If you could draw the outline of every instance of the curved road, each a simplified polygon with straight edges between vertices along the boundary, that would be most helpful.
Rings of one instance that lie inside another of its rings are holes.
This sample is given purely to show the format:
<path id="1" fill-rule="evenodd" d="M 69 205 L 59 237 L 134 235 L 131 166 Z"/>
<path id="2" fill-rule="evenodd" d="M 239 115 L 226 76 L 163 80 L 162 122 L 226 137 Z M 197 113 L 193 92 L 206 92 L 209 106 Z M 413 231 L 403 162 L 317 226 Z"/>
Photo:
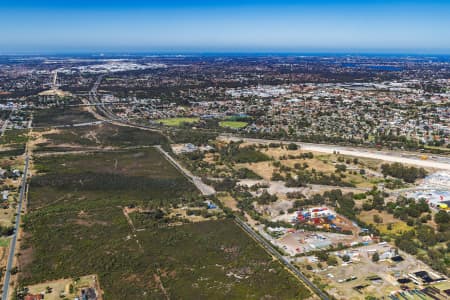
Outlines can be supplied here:
<path id="1" fill-rule="evenodd" d="M 421 153 L 414 153 L 398 151 L 387 151 L 364 148 L 340 146 L 336 145 L 318 144 L 299 142 L 292 142 L 298 145 L 305 150 L 326 153 L 340 152 L 340 154 L 381 160 L 391 162 L 396 162 L 431 168 L 446 170 L 450 170 L 450 157 L 448 157 L 433 155 L 426 160 L 420 159 Z M 89 104 L 95 104 L 95 107 L 106 120 L 115 121 L 114 124 L 134 127 L 148 130 L 151 129 L 146 126 L 134 124 L 130 121 L 118 118 L 104 106 L 102 102 L 97 99 L 97 90 L 104 76 L 100 75 L 89 93 Z M 274 143 L 292 143 L 289 141 L 264 139 L 248 138 L 222 134 L 219 138 L 226 140 L 240 140 L 249 142 L 265 144 Z M 159 131 L 152 128 L 153 131 Z"/>
<path id="2" fill-rule="evenodd" d="M 304 150 L 327 153 L 339 152 L 340 154 L 375 159 L 392 162 L 397 162 L 419 166 L 439 169 L 450 170 L 450 158 L 435 156 L 431 159 L 423 160 L 416 154 L 397 152 L 379 151 L 370 149 L 346 147 L 331 145 L 294 142 Z M 308 288 L 316 294 L 323 300 L 331 299 L 319 288 L 305 276 L 302 272 L 283 256 L 266 240 L 258 234 L 246 223 L 238 217 L 235 217 L 235 222 L 267 251 L 276 258 L 300 280 L 304 282 Z M 105 108 L 97 98 L 96 91 L 102 79 L 100 75 L 89 94 L 89 104 L 95 104 L 100 113 L 118 125 L 135 127 L 150 130 L 145 126 L 133 124 L 126 120 L 120 119 Z M 163 155 L 178 169 L 195 184 L 196 187 L 205 195 L 215 194 L 215 190 L 203 183 L 201 179 L 195 176 L 183 167 L 165 151 L 159 145 L 157 147 Z M 230 136 L 221 136 L 222 139 L 235 140 L 265 144 L 276 142 L 285 143 L 290 143 L 290 141 L 255 139 Z"/>

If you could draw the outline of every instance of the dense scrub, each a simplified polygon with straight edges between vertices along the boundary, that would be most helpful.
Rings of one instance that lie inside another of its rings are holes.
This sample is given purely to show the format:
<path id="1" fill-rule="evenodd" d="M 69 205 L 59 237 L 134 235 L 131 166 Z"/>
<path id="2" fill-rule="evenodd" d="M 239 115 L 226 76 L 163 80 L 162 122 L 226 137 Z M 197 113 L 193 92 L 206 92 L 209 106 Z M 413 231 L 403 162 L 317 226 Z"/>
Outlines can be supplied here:
<path id="1" fill-rule="evenodd" d="M 41 109 L 35 111 L 33 117 L 33 125 L 36 127 L 45 127 L 63 125 L 70 125 L 79 123 L 83 123 L 96 121 L 95 117 L 89 112 L 81 109 L 80 107 L 55 107 L 51 108 Z"/>
<path id="2" fill-rule="evenodd" d="M 172 202 L 177 203 L 176 197 L 186 197 L 191 194 L 196 194 L 196 189 L 153 148 L 134 150 L 135 151 L 122 151 L 100 152 L 82 155 L 71 155 L 49 156 L 40 157 L 36 159 L 36 167 L 38 175 L 33 177 L 29 199 L 32 208 L 53 204 L 52 201 L 76 201 L 75 193 L 99 195 L 108 197 L 113 202 L 116 198 L 124 205 L 128 205 L 132 201 L 148 206 L 152 206 L 152 199 L 164 199 L 168 204 Z"/>
<path id="3" fill-rule="evenodd" d="M 427 175 L 427 172 L 422 168 L 418 168 L 411 166 L 405 166 L 399 163 L 395 163 L 391 164 L 383 164 L 381 167 L 382 172 L 384 176 L 391 176 L 397 178 L 402 179 L 406 182 L 410 183 L 414 183 L 416 179 L 423 178 Z"/>
<path id="4" fill-rule="evenodd" d="M 257 150 L 255 146 L 240 147 L 240 143 L 235 143 L 231 142 L 231 143 L 222 146 L 219 150 L 222 160 L 235 163 L 251 163 L 265 161 L 270 160 L 270 157 L 263 153 Z"/>
<path id="5" fill-rule="evenodd" d="M 38 157 L 35 162 L 37 173 L 31 181 L 29 202 L 31 210 L 24 218 L 24 235 L 19 256 L 21 284 L 26 285 L 66 277 L 73 277 L 97 273 L 106 299 L 163 299 L 167 297 L 174 299 L 249 299 L 273 298 L 284 299 L 303 299 L 310 295 L 308 291 L 230 220 L 212 221 L 169 227 L 159 222 L 163 217 L 163 212 L 179 204 L 187 205 L 202 200 L 195 188 L 154 149 L 101 152 L 83 155 L 64 155 Z M 140 231 L 134 232 L 122 210 L 125 206 L 146 208 L 147 214 L 130 213 L 130 217 Z"/>
<path id="6" fill-rule="evenodd" d="M 26 142 L 28 141 L 28 130 L 6 130 L 4 134 L 0 138 L 0 145 L 2 149 L 0 152 L 0 158 L 19 156 L 24 154 Z"/>
<path id="7" fill-rule="evenodd" d="M 205 131 L 206 130 L 181 129 L 168 129 L 166 133 L 172 142 L 177 143 L 191 143 L 195 145 L 199 145 L 206 144 L 211 140 L 215 140 L 218 135 L 217 133 Z"/>
<path id="8" fill-rule="evenodd" d="M 158 145 L 167 145 L 167 138 L 158 132 L 123 126 L 118 126 L 110 124 L 100 124 L 102 125 L 87 126 L 72 128 L 67 128 L 61 129 L 56 133 L 43 134 L 48 141 L 39 145 L 38 144 L 37 152 L 50 150 L 54 151 L 61 147 L 67 149 L 68 144 L 72 147 L 132 147 Z"/>

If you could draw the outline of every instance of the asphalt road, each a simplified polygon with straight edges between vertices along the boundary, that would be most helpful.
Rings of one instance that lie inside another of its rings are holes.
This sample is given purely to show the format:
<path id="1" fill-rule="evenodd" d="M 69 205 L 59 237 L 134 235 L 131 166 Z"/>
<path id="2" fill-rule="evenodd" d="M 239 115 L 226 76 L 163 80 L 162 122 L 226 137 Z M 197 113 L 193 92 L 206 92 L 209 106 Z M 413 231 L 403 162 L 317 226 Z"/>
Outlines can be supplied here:
<path id="1" fill-rule="evenodd" d="M 263 238 L 258 235 L 250 226 L 236 216 L 235 220 L 238 225 L 251 236 L 268 251 L 268 252 L 274 256 L 293 273 L 311 289 L 315 293 L 323 300 L 329 300 L 328 296 L 325 294 L 313 283 L 300 271 L 293 265 L 284 257 L 277 251 Z M 210 195 L 215 193 L 215 190 L 211 187 L 203 183 L 201 179 L 195 176 L 189 171 L 182 166 L 174 159 L 160 146 L 155 146 L 171 163 L 193 182 L 203 195 Z"/>
<path id="2" fill-rule="evenodd" d="M 425 160 L 421 159 L 422 154 L 402 151 L 391 151 L 371 149 L 367 148 L 349 147 L 333 145 L 298 142 L 293 142 L 305 150 L 326 153 L 331 153 L 338 152 L 341 154 L 345 155 L 369 158 L 381 160 L 389 162 L 396 162 L 414 165 L 421 167 L 425 167 L 446 170 L 450 170 L 450 157 L 447 157 L 435 155 L 427 155 L 429 158 Z M 96 108 L 98 112 L 107 118 L 117 123 L 143 129 L 150 129 L 145 126 L 134 124 L 126 120 L 120 119 L 103 106 L 102 102 L 97 99 L 97 90 L 104 76 L 100 75 L 89 93 L 89 104 L 97 104 Z M 219 137 L 226 140 L 241 140 L 256 143 L 267 144 L 276 142 L 283 143 L 292 143 L 289 141 L 248 138 L 247 138 L 224 134 Z"/>
<path id="3" fill-rule="evenodd" d="M 6 300 L 8 299 L 11 271 L 12 266 L 15 255 L 15 251 L 18 231 L 19 230 L 21 213 L 24 195 L 25 194 L 29 159 L 27 154 L 25 160 L 25 165 L 21 184 L 20 189 L 19 197 L 19 201 L 17 209 L 17 213 L 15 221 L 14 232 L 10 244 L 10 251 L 7 264 L 2 295 L 2 300 Z"/>
<path id="4" fill-rule="evenodd" d="M 295 142 L 304 150 L 328 153 L 332 153 L 337 150 L 340 154 L 377 159 L 393 162 L 398 162 L 433 168 L 450 170 L 450 159 L 443 157 L 434 158 L 429 160 L 421 160 L 417 155 L 406 153 L 386 152 L 369 149 L 362 149 L 329 145 L 303 143 Z M 276 258 L 312 290 L 316 294 L 323 300 L 331 299 L 319 288 L 304 275 L 298 268 L 293 265 L 284 257 L 267 241 L 256 233 L 250 226 L 236 216 L 235 220 L 238 225 L 261 245 L 267 251 Z M 182 166 L 174 159 L 160 146 L 155 147 L 200 190 L 205 195 L 210 195 L 216 193 L 213 188 L 203 183 L 201 179 L 193 174 Z M 96 93 L 98 86 L 102 79 L 100 76 L 89 94 L 89 103 L 93 104 L 104 115 L 119 124 L 138 128 L 149 129 L 145 126 L 137 125 L 122 119 L 118 120 L 117 117 L 110 112 L 97 100 Z M 237 140 L 266 144 L 276 142 L 280 142 L 287 143 L 287 141 L 283 141 L 243 138 L 229 136 L 224 139 Z"/>
<path id="5" fill-rule="evenodd" d="M 247 224 L 240 219 L 236 217 L 236 223 L 270 253 L 275 257 L 292 272 L 323 300 L 329 300 L 329 297 L 314 284 L 300 271 L 269 244 L 266 240 L 261 237 Z M 204 195 L 210 195 L 215 194 L 216 191 L 212 187 L 205 184 L 200 177 L 194 176 L 190 171 L 185 168 L 160 146 L 155 146 L 166 158 L 166 159 L 186 176 L 200 191 Z M 102 79 L 100 75 L 89 94 L 89 103 L 95 106 L 100 113 L 110 119 L 110 121 L 114 120 L 118 125 L 135 127 L 149 130 L 145 126 L 133 124 L 127 120 L 119 119 L 105 108 L 99 100 L 98 102 L 96 91 Z"/>
<path id="6" fill-rule="evenodd" d="M 312 282 L 297 268 L 293 265 L 284 257 L 268 242 L 254 231 L 253 228 L 240 219 L 241 218 L 236 217 L 235 220 L 237 224 L 260 244 L 262 245 L 265 250 L 275 257 L 287 268 L 293 273 L 311 289 L 315 293 L 323 300 L 329 300 L 330 298 Z"/>
<path id="7" fill-rule="evenodd" d="M 376 159 L 391 162 L 396 162 L 414 165 L 421 167 L 425 167 L 446 170 L 450 170 L 450 158 L 436 155 L 426 155 L 429 157 L 426 161 L 420 158 L 421 154 L 403 152 L 379 150 L 364 148 L 339 146 L 335 145 L 317 144 L 298 142 L 292 142 L 299 145 L 303 150 L 326 153 L 330 153 L 339 152 L 340 154 L 352 156 Z M 222 135 L 220 138 L 224 140 L 232 140 L 236 141 L 240 140 L 247 142 L 263 144 L 276 143 L 285 143 L 283 144 L 291 143 L 290 141 L 274 140 L 248 138 Z"/>
<path id="8" fill-rule="evenodd" d="M 250 226 L 236 216 L 235 220 L 238 225 L 251 236 L 260 244 L 271 254 L 274 256 L 293 273 L 311 289 L 315 293 L 323 300 L 329 300 L 329 297 L 324 293 L 301 272 L 284 257 L 280 253 L 274 249 L 270 243 L 256 233 Z M 215 190 L 211 187 L 207 185 L 202 182 L 201 178 L 195 176 L 189 171 L 182 166 L 173 158 L 160 146 L 155 146 L 169 161 L 187 177 L 192 181 L 197 188 L 201 191 L 203 195 L 210 195 L 215 193 Z"/>
<path id="9" fill-rule="evenodd" d="M 166 158 L 169 162 L 173 165 L 181 172 L 199 189 L 202 194 L 206 196 L 215 194 L 215 192 L 214 188 L 204 183 L 203 182 L 200 177 L 194 176 L 190 171 L 185 168 L 180 164 L 168 153 L 160 146 L 158 145 L 159 146 L 155 146 Z"/>

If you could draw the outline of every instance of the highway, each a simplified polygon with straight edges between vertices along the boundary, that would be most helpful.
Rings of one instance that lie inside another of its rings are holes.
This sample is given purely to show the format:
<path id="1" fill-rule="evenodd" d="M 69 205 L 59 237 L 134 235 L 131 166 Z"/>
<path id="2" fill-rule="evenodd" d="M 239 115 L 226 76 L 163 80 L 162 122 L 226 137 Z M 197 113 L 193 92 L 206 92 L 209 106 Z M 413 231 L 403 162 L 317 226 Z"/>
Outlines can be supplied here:
<path id="1" fill-rule="evenodd" d="M 306 143 L 302 142 L 292 142 L 298 145 L 303 150 L 326 153 L 330 153 L 339 152 L 340 154 L 352 156 L 368 158 L 381 160 L 389 162 L 396 162 L 418 166 L 446 170 L 450 170 L 450 158 L 441 156 L 434 155 L 425 160 L 420 158 L 421 154 L 393 151 L 381 151 L 374 149 L 351 147 L 347 147 L 334 145 Z M 249 138 L 234 136 L 222 135 L 219 138 L 223 140 L 232 141 L 238 141 L 240 140 L 246 142 L 262 144 L 277 143 L 282 143 L 286 144 L 291 143 L 291 141 L 274 140 Z"/>
<path id="2" fill-rule="evenodd" d="M 366 149 L 354 147 L 347 147 L 331 145 L 294 142 L 304 150 L 318 152 L 328 153 L 339 152 L 340 154 L 361 157 L 376 159 L 392 162 L 398 162 L 415 165 L 423 167 L 429 167 L 439 169 L 450 170 L 450 158 L 434 156 L 427 160 L 421 160 L 417 155 L 403 152 L 397 152 L 379 151 L 372 149 Z M 269 242 L 258 234 L 253 228 L 236 216 L 235 221 L 240 228 L 241 228 L 265 249 L 269 253 L 278 260 L 312 291 L 324 300 L 329 300 L 330 298 L 312 282 L 295 266 L 275 249 Z M 159 131 L 148 127 L 134 124 L 127 120 L 121 119 L 108 110 L 102 102 L 97 99 L 97 90 L 104 76 L 100 75 L 89 93 L 89 102 L 85 105 L 92 105 L 102 117 L 100 121 L 61 126 L 61 127 L 84 126 L 96 125 L 102 122 L 110 122 L 119 125 L 140 128 L 146 130 Z M 29 161 L 28 155 L 26 154 L 24 171 L 20 188 L 19 200 L 15 222 L 15 228 L 10 245 L 10 249 L 4 281 L 4 285 L 2 295 L 2 300 L 7 300 L 9 291 L 11 272 L 14 260 L 17 237 L 20 225 L 21 212 L 26 188 L 26 183 Z M 194 175 L 188 170 L 181 165 L 167 152 L 160 146 L 155 146 L 165 157 L 170 163 L 184 174 L 199 190 L 204 195 L 211 195 L 215 194 L 214 188 L 203 183 L 200 177 Z M 290 143 L 290 141 L 245 138 L 232 136 L 221 136 L 222 139 L 231 140 L 241 140 L 248 142 L 267 144 L 276 142 L 283 143 Z"/>
<path id="3" fill-rule="evenodd" d="M 376 159 L 388 162 L 396 162 L 413 165 L 421 167 L 445 170 L 450 170 L 450 157 L 434 155 L 430 156 L 425 160 L 421 158 L 422 154 L 403 151 L 393 151 L 379 150 L 367 148 L 352 147 L 324 144 L 319 144 L 300 142 L 292 142 L 298 145 L 304 150 L 331 154 L 335 152 L 345 155 L 367 158 Z M 141 125 L 134 124 L 127 120 L 119 119 L 102 104 L 97 98 L 97 90 L 103 77 L 99 76 L 89 94 L 89 104 L 96 104 L 95 108 L 105 118 L 118 125 L 125 125 L 143 129 L 158 131 Z M 223 140 L 234 141 L 242 140 L 242 141 L 262 144 L 277 143 L 292 143 L 290 141 L 248 138 L 223 134 L 219 138 Z"/>
<path id="4" fill-rule="evenodd" d="M 89 93 L 89 104 L 95 107 L 101 116 L 112 121 L 116 120 L 120 120 L 120 119 L 106 108 L 104 103 L 100 101 L 97 97 L 97 91 L 103 79 L 104 75 L 100 75 L 97 79 Z"/>
<path id="5" fill-rule="evenodd" d="M 428 160 L 421 159 L 422 154 L 403 151 L 393 151 L 379 150 L 367 148 L 352 147 L 324 144 L 320 144 L 300 142 L 292 142 L 298 145 L 304 150 L 331 154 L 335 152 L 345 155 L 368 158 L 381 160 L 389 162 L 396 162 L 413 165 L 421 167 L 431 168 L 445 170 L 450 170 L 450 157 L 434 155 L 428 155 Z M 120 119 L 106 108 L 97 98 L 97 90 L 104 76 L 100 75 L 89 93 L 89 104 L 95 104 L 95 108 L 105 118 L 115 124 L 134 127 L 148 130 L 157 131 L 156 129 L 145 126 L 134 124 L 128 120 Z M 223 134 L 218 137 L 224 140 L 231 140 L 236 141 L 240 140 L 248 142 L 264 144 L 275 143 L 292 143 L 290 141 L 248 138 Z"/>
<path id="6" fill-rule="evenodd" d="M 265 249 L 276 258 L 287 268 L 310 288 L 315 293 L 323 300 L 329 300 L 329 297 L 314 284 L 307 277 L 276 250 L 263 238 L 256 233 L 250 226 L 236 216 L 235 222 L 246 232 L 252 237 Z M 128 126 L 149 130 L 158 131 L 144 126 L 133 124 L 126 120 L 120 119 L 105 108 L 97 98 L 97 89 L 102 79 L 100 75 L 89 94 L 89 104 L 94 104 L 94 106 L 106 119 L 114 120 L 117 125 Z M 204 184 L 200 177 L 193 175 L 190 171 L 185 168 L 160 146 L 159 145 L 154 147 L 161 152 L 171 164 L 183 173 L 199 190 L 204 195 L 213 195 L 216 191 L 212 187 Z"/>
<path id="7" fill-rule="evenodd" d="M 107 108 L 104 103 L 98 100 L 97 95 L 97 90 L 102 80 L 104 75 L 100 75 L 97 79 L 89 93 L 88 101 L 82 101 L 90 108 L 94 108 L 91 111 L 95 117 L 100 121 L 96 122 L 108 122 L 115 125 L 120 126 L 124 126 L 138 128 L 144 130 L 152 131 L 156 132 L 160 132 L 160 130 L 141 125 L 136 124 L 125 119 L 118 117 Z M 80 124 L 68 125 L 71 126 L 80 126 Z M 88 123 L 84 123 L 88 125 Z"/>
<path id="8" fill-rule="evenodd" d="M 20 188 L 19 198 L 19 202 L 17 208 L 17 213 L 15 221 L 14 232 L 10 244 L 10 251 L 8 259 L 4 281 L 2 296 L 2 300 L 8 300 L 9 286 L 10 285 L 11 269 L 12 268 L 15 255 L 15 251 L 18 232 L 19 231 L 21 214 L 22 206 L 26 188 L 27 175 L 28 171 L 29 159 L 27 152 L 26 151 L 25 163 L 22 180 Z"/>
<path id="9" fill-rule="evenodd" d="M 399 162 L 424 167 L 429 167 L 439 169 L 450 170 L 450 158 L 434 156 L 427 160 L 420 159 L 418 155 L 404 152 L 397 152 L 379 151 L 372 149 L 368 149 L 353 147 L 346 147 L 331 145 L 294 142 L 304 150 L 318 152 L 329 153 L 338 152 L 344 155 L 377 159 L 390 162 Z M 309 288 L 323 300 L 329 300 L 330 298 L 312 282 L 296 267 L 276 250 L 272 245 L 253 230 L 254 229 L 235 215 L 235 222 L 268 252 L 276 258 L 300 280 Z M 89 103 L 95 105 L 94 107 L 107 119 L 113 120 L 116 125 L 129 126 L 148 130 L 159 131 L 145 126 L 137 125 L 123 119 L 119 119 L 100 103 L 96 96 L 97 89 L 101 81 L 102 77 L 100 76 L 89 94 Z M 203 183 L 201 179 L 193 174 L 182 166 L 173 158 L 160 146 L 155 146 L 159 151 L 199 189 L 203 195 L 211 195 L 216 192 L 213 188 Z M 290 141 L 255 139 L 221 135 L 223 136 L 219 137 L 226 140 L 241 140 L 247 142 L 266 144 L 277 142 L 282 143 L 290 143 Z"/>
<path id="10" fill-rule="evenodd" d="M 323 300 L 329 300 L 330 298 L 312 282 L 296 267 L 292 264 L 284 257 L 267 241 L 258 234 L 247 224 L 238 217 L 235 217 L 235 222 L 248 234 L 254 239 L 268 252 L 276 258 L 287 268 L 299 278 L 303 282 L 315 293 Z"/>

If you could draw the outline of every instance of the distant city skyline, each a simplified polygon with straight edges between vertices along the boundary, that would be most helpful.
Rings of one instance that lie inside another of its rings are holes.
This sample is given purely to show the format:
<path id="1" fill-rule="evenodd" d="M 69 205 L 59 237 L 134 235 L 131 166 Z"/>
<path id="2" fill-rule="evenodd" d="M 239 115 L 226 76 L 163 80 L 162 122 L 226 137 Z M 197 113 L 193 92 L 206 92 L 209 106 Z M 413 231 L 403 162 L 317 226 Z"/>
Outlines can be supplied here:
<path id="1" fill-rule="evenodd" d="M 141 1 L 137 0 L 123 1 L 52 1 L 7 1 L 0 2 L 0 54 L 17 53 L 97 52 L 261 52 L 322 53 L 326 52 L 353 53 L 385 53 L 450 54 L 450 1 L 373 1 L 369 4 L 362 1 L 328 1 L 324 0 L 310 1 L 257 1 L 253 0 L 233 1 Z"/>

